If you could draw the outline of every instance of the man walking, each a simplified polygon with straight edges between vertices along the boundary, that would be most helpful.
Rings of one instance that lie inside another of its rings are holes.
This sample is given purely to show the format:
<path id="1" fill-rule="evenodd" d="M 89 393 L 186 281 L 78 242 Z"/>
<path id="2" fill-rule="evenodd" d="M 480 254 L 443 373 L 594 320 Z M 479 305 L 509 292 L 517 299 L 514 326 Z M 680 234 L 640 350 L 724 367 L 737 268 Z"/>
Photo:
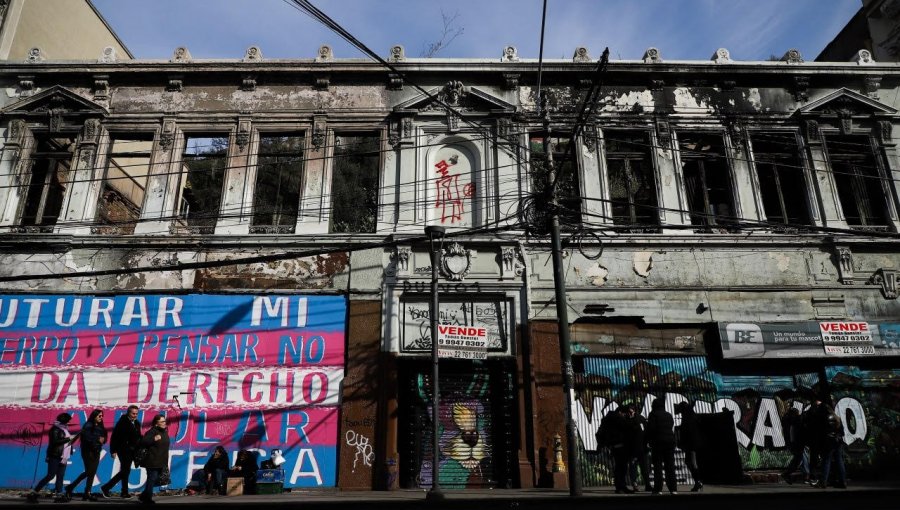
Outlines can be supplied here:
<path id="1" fill-rule="evenodd" d="M 118 457 L 120 464 L 119 472 L 107 482 L 101 486 L 101 493 L 106 499 L 111 497 L 110 492 L 117 482 L 121 481 L 121 496 L 126 499 L 131 497 L 128 486 L 129 477 L 136 448 L 141 436 L 140 424 L 137 419 L 139 409 L 133 405 L 128 407 L 126 413 L 119 419 L 112 433 L 110 444 L 110 451 L 114 459 Z"/>
<path id="2" fill-rule="evenodd" d="M 647 420 L 647 429 L 646 434 L 650 446 L 654 472 L 654 483 L 653 494 L 660 494 L 663 483 L 663 468 L 665 468 L 665 479 L 666 485 L 671 494 L 677 494 L 674 453 L 675 449 L 674 418 L 665 408 L 665 401 L 661 398 L 657 398 L 652 402 L 651 411 Z"/>

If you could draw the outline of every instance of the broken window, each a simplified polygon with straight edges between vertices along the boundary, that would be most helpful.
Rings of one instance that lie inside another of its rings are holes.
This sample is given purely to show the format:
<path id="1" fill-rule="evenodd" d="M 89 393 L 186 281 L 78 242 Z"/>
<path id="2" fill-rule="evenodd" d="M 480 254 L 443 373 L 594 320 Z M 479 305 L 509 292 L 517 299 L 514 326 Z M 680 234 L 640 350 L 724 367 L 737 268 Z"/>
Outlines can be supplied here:
<path id="1" fill-rule="evenodd" d="M 152 135 L 144 136 L 127 136 L 119 137 L 114 135 L 111 139 L 106 171 L 101 190 L 97 216 L 98 227 L 94 230 L 100 233 L 115 234 L 133 234 L 137 222 L 140 218 L 149 176 L 153 142 Z"/>
<path id="2" fill-rule="evenodd" d="M 581 221 L 581 200 L 578 168 L 576 163 L 574 151 L 570 151 L 571 139 L 569 135 L 559 135 L 549 137 L 548 142 L 552 152 L 553 164 L 557 181 L 556 195 L 560 208 L 559 217 L 562 226 L 576 227 Z M 536 199 L 535 206 L 540 217 L 544 216 L 551 186 L 550 175 L 544 145 L 545 135 L 541 133 L 532 133 L 529 138 L 530 158 L 530 164 L 532 175 L 532 184 Z"/>
<path id="3" fill-rule="evenodd" d="M 721 135 L 697 133 L 681 133 L 679 137 L 679 150 L 684 177 L 691 222 L 694 225 L 711 227 L 717 225 L 726 225 L 735 223 L 737 219 L 734 214 L 734 203 L 730 172 L 723 140 Z"/>
<path id="4" fill-rule="evenodd" d="M 380 167 L 380 137 L 377 133 L 367 134 L 339 135 L 335 137 L 332 180 L 332 205 L 330 231 L 334 233 L 353 233 L 374 232 L 376 228 Z"/>
<path id="5" fill-rule="evenodd" d="M 780 228 L 811 225 L 811 221 L 807 202 L 808 192 L 800 150 L 795 133 L 754 133 L 751 138 L 756 169 L 760 185 L 761 197 L 767 221 L 778 225 L 772 225 L 776 229 Z"/>
<path id="6" fill-rule="evenodd" d="M 35 227 L 40 231 L 51 231 L 59 217 L 65 193 L 71 179 L 71 168 L 75 147 L 75 137 L 54 137 L 45 135 L 36 137 L 35 149 L 31 155 L 32 161 L 30 176 L 20 222 L 23 227 Z"/>
<path id="7" fill-rule="evenodd" d="M 890 221 L 887 201 L 889 194 L 882 185 L 883 179 L 879 170 L 877 157 L 869 137 L 864 135 L 830 135 L 825 137 L 825 143 L 834 176 L 840 202 L 846 221 L 850 227 L 877 230 L 889 230 Z"/>
<path id="8" fill-rule="evenodd" d="M 256 181 L 251 228 L 252 233 L 290 233 L 294 232 L 298 215 L 303 167 L 303 159 L 304 137 L 296 134 L 261 135 L 258 149 Z"/>
<path id="9" fill-rule="evenodd" d="M 182 193 L 178 205 L 179 216 L 190 230 L 197 233 L 212 234 L 219 215 L 227 162 L 227 138 L 222 137 L 187 135 L 185 143 L 185 149 L 183 155 Z M 231 211 L 233 215 L 238 211 Z"/>
<path id="10" fill-rule="evenodd" d="M 640 229 L 659 224 L 656 187 L 651 155 L 649 133 L 629 131 L 610 131 L 605 139 L 606 155 L 609 178 L 610 198 L 614 224 L 628 226 Z"/>

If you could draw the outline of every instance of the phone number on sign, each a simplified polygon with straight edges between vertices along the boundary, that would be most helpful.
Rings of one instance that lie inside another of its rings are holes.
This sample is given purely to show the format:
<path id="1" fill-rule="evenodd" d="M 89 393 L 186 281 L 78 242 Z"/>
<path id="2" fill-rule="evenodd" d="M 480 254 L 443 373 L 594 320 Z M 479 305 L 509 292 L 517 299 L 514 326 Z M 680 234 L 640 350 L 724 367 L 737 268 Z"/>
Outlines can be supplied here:
<path id="1" fill-rule="evenodd" d="M 874 346 L 845 346 L 825 346 L 825 353 L 832 355 L 874 355 L 875 351 Z"/>

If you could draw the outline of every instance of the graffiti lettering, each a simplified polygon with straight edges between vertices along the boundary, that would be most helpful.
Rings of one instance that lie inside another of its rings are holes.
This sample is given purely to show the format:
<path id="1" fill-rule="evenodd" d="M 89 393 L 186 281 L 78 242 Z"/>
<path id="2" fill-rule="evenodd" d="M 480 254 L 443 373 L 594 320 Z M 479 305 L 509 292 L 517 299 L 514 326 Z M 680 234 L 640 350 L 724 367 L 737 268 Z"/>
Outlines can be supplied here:
<path id="1" fill-rule="evenodd" d="M 436 181 L 436 197 L 435 208 L 441 208 L 441 222 L 444 223 L 448 221 L 452 223 L 462 220 L 462 215 L 464 211 L 463 196 L 459 189 L 459 174 L 449 174 L 450 165 L 444 160 L 442 160 L 435 165 L 440 176 Z"/>
<path id="2" fill-rule="evenodd" d="M 371 467 L 372 460 L 374 459 L 374 453 L 369 438 L 357 433 L 352 430 L 348 430 L 345 435 L 346 444 L 352 447 L 356 447 L 353 466 L 354 473 L 358 463 L 358 461 L 361 459 L 366 467 Z"/>

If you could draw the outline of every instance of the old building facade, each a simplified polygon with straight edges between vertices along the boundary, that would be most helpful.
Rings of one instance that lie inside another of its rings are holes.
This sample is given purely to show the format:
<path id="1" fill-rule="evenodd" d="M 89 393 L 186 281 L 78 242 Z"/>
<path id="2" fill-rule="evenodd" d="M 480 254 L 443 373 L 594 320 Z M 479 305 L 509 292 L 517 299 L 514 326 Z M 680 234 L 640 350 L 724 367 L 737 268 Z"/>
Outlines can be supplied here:
<path id="1" fill-rule="evenodd" d="M 440 249 L 440 322 L 486 328 L 487 359 L 441 361 L 441 482 L 446 488 L 551 486 L 555 434 L 565 434 L 565 418 L 550 246 L 542 222 L 547 210 L 544 138 L 549 137 L 558 169 L 566 285 L 576 383 L 573 406 L 585 485 L 608 484 L 610 463 L 593 438 L 602 416 L 617 405 L 634 404 L 646 413 L 652 397 L 664 397 L 669 408 L 685 399 L 710 417 L 711 436 L 732 447 L 743 471 L 776 469 L 788 462 L 780 416 L 818 391 L 830 391 L 843 415 L 852 476 L 877 476 L 900 467 L 897 436 L 900 305 L 897 300 L 900 164 L 897 151 L 900 66 L 875 62 L 864 50 L 852 62 L 808 63 L 793 49 L 779 62 L 739 62 L 720 48 L 709 61 L 667 61 L 652 47 L 641 61 L 613 61 L 602 75 L 587 49 L 579 48 L 572 59 L 544 61 L 543 85 L 552 119 L 549 134 L 536 110 L 537 61 L 518 58 L 512 46 L 494 60 L 407 59 L 399 46 L 387 57 L 394 69 L 367 60 L 339 59 L 324 45 L 314 59 L 269 60 L 254 46 L 240 60 L 198 60 L 179 47 L 169 61 L 8 61 L 0 63 L 3 151 L 0 160 L 0 379 L 7 437 L 30 438 L 31 449 L 5 438 L 0 447 L 29 465 L 40 463 L 42 430 L 60 410 L 121 409 L 130 403 L 174 415 L 173 486 L 183 487 L 213 445 L 285 452 L 288 487 L 386 488 L 430 485 L 430 245 L 422 230 L 427 224 L 447 227 Z M 595 80 L 602 80 L 600 101 L 578 138 L 571 139 L 584 96 Z M 33 481 L 3 467 L 0 486 L 25 487 Z M 100 478 L 114 470 L 113 459 L 103 459 Z"/>

